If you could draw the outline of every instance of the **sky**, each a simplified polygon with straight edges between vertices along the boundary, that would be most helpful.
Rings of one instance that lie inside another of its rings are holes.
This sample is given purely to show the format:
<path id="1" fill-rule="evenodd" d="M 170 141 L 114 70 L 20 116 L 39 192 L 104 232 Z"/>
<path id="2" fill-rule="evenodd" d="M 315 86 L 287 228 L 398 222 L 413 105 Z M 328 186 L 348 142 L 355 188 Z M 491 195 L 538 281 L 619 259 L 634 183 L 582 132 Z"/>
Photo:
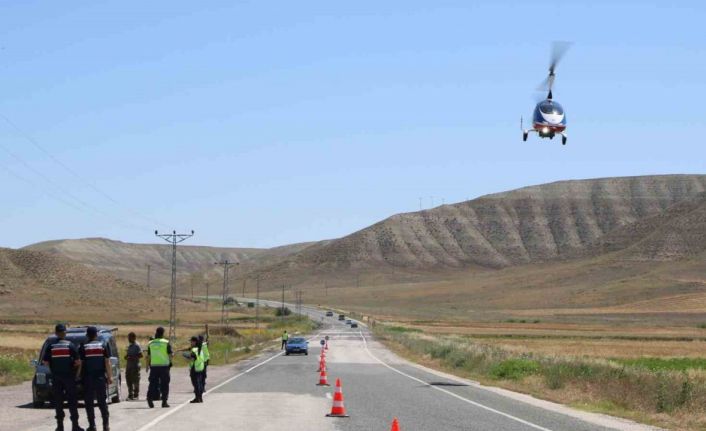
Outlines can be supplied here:
<path id="1" fill-rule="evenodd" d="M 197 233 L 185 244 L 244 247 L 267 247 L 343 236 L 397 213 L 426 208 L 529 185 L 568 179 L 672 173 L 705 173 L 706 59 L 703 24 L 706 3 L 694 1 L 355 1 L 236 1 L 64 2 L 0 1 L 0 246 L 13 248 L 51 239 L 101 237 L 131 242 L 158 242 L 153 230 Z M 554 96 L 567 111 L 569 143 L 563 148 L 558 140 L 521 139 L 520 116 L 529 117 L 539 96 L 535 88 L 546 76 L 552 41 L 574 42 L 558 68 Z"/>

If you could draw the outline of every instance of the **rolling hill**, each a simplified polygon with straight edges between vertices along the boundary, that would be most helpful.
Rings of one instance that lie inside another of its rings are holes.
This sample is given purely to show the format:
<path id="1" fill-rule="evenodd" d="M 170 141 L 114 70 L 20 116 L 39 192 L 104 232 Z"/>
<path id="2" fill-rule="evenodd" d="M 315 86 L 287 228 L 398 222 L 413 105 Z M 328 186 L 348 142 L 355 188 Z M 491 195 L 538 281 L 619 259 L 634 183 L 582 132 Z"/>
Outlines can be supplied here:
<path id="1" fill-rule="evenodd" d="M 679 248 L 692 238 L 676 235 L 661 240 L 641 238 L 668 220 L 674 223 L 663 230 L 676 229 L 681 225 L 667 210 L 677 204 L 703 199 L 702 193 L 706 190 L 706 175 L 667 175 L 566 181 L 534 186 L 485 196 L 473 200 L 422 211 L 395 215 L 369 227 L 337 240 L 312 245 L 272 265 L 260 267 L 259 271 L 283 275 L 295 271 L 361 271 L 391 268 L 431 271 L 440 271 L 473 267 L 500 268 L 581 256 L 590 250 L 595 254 L 601 239 L 612 232 L 626 246 L 642 240 L 643 257 L 648 257 L 647 246 L 651 244 L 653 258 L 670 248 Z M 610 246 L 605 243 L 606 251 L 616 250 L 617 242 Z M 698 211 L 683 221 L 698 219 Z"/>

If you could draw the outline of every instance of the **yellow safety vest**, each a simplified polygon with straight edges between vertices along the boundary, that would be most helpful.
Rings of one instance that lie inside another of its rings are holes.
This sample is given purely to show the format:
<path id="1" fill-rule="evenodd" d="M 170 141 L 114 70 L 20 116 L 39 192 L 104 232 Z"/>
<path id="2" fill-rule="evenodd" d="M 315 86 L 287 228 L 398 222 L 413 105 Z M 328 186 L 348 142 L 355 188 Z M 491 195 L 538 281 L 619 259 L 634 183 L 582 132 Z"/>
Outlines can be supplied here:
<path id="1" fill-rule="evenodd" d="M 170 360 L 167 345 L 168 347 L 169 341 L 165 339 L 155 339 L 150 341 L 148 345 L 148 352 L 150 356 L 150 366 L 167 366 L 170 364 Z"/>
<path id="2" fill-rule="evenodd" d="M 202 372 L 204 369 L 204 356 L 203 349 L 200 353 L 198 347 L 192 347 L 191 352 L 195 355 L 195 359 L 192 359 L 190 366 L 197 372 Z"/>
<path id="3" fill-rule="evenodd" d="M 289 336 L 290 335 L 286 333 L 282 335 L 282 340 L 284 341 L 288 341 Z"/>

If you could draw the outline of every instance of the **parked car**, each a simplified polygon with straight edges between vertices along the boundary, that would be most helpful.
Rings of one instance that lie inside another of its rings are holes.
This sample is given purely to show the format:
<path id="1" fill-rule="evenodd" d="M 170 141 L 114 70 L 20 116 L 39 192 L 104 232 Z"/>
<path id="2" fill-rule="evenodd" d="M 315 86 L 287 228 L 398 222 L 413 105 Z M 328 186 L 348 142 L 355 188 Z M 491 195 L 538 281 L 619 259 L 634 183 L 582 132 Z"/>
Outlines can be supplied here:
<path id="1" fill-rule="evenodd" d="M 338 316 L 338 320 L 340 321 L 344 321 L 345 319 L 345 315 L 343 314 L 339 314 Z"/>
<path id="2" fill-rule="evenodd" d="M 352 322 L 350 326 L 352 328 L 358 328 L 358 323 L 356 322 Z"/>
<path id="3" fill-rule="evenodd" d="M 331 311 L 327 311 L 326 313 L 326 317 L 333 317 L 333 312 Z"/>
<path id="4" fill-rule="evenodd" d="M 301 337 L 292 337 L 287 341 L 285 349 L 285 355 L 289 355 L 293 353 L 297 353 L 301 354 L 308 355 L 308 341 Z"/>
<path id="5" fill-rule="evenodd" d="M 56 335 L 49 335 L 41 347 L 38 359 L 31 361 L 31 365 L 35 367 L 35 374 L 32 380 L 32 403 L 35 408 L 42 407 L 47 402 L 52 400 L 52 376 L 49 367 L 43 364 L 42 359 L 47 349 L 53 344 L 57 342 Z M 120 393 L 121 389 L 120 356 L 115 337 L 118 329 L 101 326 L 97 326 L 98 332 L 98 339 L 105 341 L 109 352 L 113 378 L 113 384 L 108 386 L 107 391 L 107 397 L 114 403 L 119 403 L 121 399 Z M 87 326 L 67 328 L 66 339 L 71 342 L 78 348 L 88 341 L 86 334 Z M 83 399 L 83 391 L 82 384 L 78 383 L 78 391 L 79 399 Z"/>

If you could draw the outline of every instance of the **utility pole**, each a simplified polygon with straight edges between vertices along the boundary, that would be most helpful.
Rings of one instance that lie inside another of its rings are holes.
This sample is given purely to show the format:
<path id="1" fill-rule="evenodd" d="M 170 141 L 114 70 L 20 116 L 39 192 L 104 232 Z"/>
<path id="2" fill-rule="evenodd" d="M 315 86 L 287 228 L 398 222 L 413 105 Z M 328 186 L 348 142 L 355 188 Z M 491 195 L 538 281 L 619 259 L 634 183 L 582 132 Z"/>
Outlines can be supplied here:
<path id="1" fill-rule="evenodd" d="M 176 308 L 177 274 L 177 244 L 182 242 L 194 235 L 193 229 L 190 234 L 177 234 L 175 230 L 170 234 L 159 234 L 157 229 L 155 235 L 172 244 L 172 263 L 171 268 L 172 272 L 171 277 L 170 306 L 170 320 L 169 339 L 173 346 L 176 342 Z"/>
<path id="2" fill-rule="evenodd" d="M 151 269 L 151 265 L 149 264 L 147 264 L 147 283 L 146 283 L 148 290 L 150 287 L 150 283 Z"/>
<path id="3" fill-rule="evenodd" d="M 244 299 L 245 295 L 246 283 L 247 279 L 245 278 L 244 277 L 243 282 L 242 295 L 241 295 Z"/>
<path id="4" fill-rule="evenodd" d="M 284 298 L 285 284 L 282 284 L 281 304 L 281 317 L 280 315 L 282 322 L 284 319 L 284 312 L 285 308 L 284 303 Z"/>
<path id="5" fill-rule="evenodd" d="M 221 324 L 223 325 L 227 324 L 226 311 L 226 304 L 228 289 L 227 290 L 229 268 L 234 265 L 239 265 L 239 262 L 232 262 L 225 260 L 220 262 L 216 262 L 213 264 L 223 266 L 224 270 L 223 281 L 222 302 L 221 319 Z"/>
<path id="6" fill-rule="evenodd" d="M 257 274 L 256 283 L 256 329 L 259 329 L 259 303 L 260 283 L 260 276 L 258 275 Z"/>

